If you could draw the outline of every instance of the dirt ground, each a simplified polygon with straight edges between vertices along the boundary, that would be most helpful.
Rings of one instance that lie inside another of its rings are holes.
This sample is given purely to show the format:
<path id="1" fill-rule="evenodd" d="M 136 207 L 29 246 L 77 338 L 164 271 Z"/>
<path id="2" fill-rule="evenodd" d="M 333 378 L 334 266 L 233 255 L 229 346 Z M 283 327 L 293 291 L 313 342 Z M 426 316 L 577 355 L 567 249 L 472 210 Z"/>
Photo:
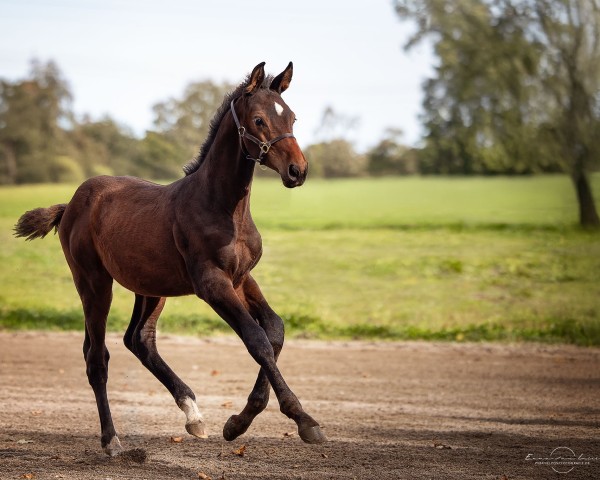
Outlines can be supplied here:
<path id="1" fill-rule="evenodd" d="M 169 364 L 195 390 L 211 436 L 204 441 L 185 434 L 185 417 L 164 388 L 123 346 L 119 336 L 111 335 L 106 342 L 111 352 L 109 391 L 114 421 L 126 454 L 110 459 L 100 449 L 98 416 L 92 392 L 87 382 L 81 347 L 81 333 L 0 332 L 0 479 L 9 479 L 261 479 L 567 479 L 600 478 L 600 350 L 561 346 L 407 342 L 389 343 L 288 341 L 279 360 L 282 372 L 308 412 L 320 422 L 330 441 L 321 445 L 306 445 L 299 439 L 294 424 L 280 413 L 274 397 L 246 434 L 229 444 L 220 436 L 226 418 L 242 409 L 258 369 L 236 338 L 197 339 L 160 335 L 158 348 Z M 559 459 L 574 456 L 579 458 L 573 466 Z"/>

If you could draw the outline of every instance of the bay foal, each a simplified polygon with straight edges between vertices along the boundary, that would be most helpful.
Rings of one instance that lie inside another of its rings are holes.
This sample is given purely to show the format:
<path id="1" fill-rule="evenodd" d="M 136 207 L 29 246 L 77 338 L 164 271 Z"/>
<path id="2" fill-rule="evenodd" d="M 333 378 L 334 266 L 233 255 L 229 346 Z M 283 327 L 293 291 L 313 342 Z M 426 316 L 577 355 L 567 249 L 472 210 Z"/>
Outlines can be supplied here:
<path id="1" fill-rule="evenodd" d="M 184 167 L 185 176 L 172 184 L 162 186 L 136 178 L 103 176 L 89 179 L 80 186 L 69 203 L 29 211 L 22 216 L 15 228 L 16 235 L 29 239 L 43 237 L 55 227 L 82 303 L 85 320 L 84 354 L 88 378 L 95 395 L 101 423 L 101 445 L 108 455 L 114 456 L 122 450 L 111 416 L 106 387 L 108 376 L 109 353 L 105 343 L 106 322 L 111 304 L 113 279 L 134 293 L 135 301 L 131 322 L 124 336 L 124 343 L 170 392 L 186 417 L 186 431 L 198 437 L 206 437 L 205 425 L 193 392 L 169 367 L 157 352 L 156 326 L 167 297 L 194 294 L 209 304 L 242 340 L 250 354 L 260 366 L 258 377 L 242 413 L 229 417 L 223 429 L 224 438 L 231 441 L 245 432 L 253 420 L 267 405 L 270 385 L 276 394 L 282 412 L 296 422 L 300 438 L 309 444 L 326 440 L 317 422 L 304 411 L 298 399 L 287 385 L 276 364 L 284 339 L 284 323 L 268 304 L 250 273 L 261 257 L 263 243 L 250 214 L 250 195 L 255 163 L 263 164 L 279 173 L 284 185 L 290 188 L 302 185 L 306 177 L 308 165 L 291 131 L 296 117 L 280 96 L 292 82 L 292 62 L 275 78 L 265 76 L 264 63 L 257 65 L 245 81 L 227 96 L 212 120 L 209 134 L 196 159 Z"/>

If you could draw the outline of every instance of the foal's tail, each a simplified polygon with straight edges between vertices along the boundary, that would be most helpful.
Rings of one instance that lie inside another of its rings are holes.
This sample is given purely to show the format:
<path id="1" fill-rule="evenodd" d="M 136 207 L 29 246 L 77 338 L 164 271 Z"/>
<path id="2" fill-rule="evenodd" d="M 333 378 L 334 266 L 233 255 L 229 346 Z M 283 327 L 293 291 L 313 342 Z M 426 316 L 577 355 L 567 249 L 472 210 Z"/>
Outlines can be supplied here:
<path id="1" fill-rule="evenodd" d="M 68 204 L 60 204 L 45 208 L 39 208 L 29 211 L 22 215 L 15 226 L 14 231 L 16 237 L 24 237 L 28 240 L 32 240 L 36 238 L 43 238 L 54 228 L 57 230 L 67 205 Z"/>

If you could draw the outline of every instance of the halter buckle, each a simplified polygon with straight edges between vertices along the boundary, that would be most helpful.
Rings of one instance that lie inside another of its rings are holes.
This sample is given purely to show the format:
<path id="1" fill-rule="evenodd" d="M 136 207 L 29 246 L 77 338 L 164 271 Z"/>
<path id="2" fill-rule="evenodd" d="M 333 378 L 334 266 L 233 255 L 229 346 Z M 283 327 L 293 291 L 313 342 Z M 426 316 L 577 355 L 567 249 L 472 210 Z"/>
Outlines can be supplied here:
<path id="1" fill-rule="evenodd" d="M 259 145 L 260 150 L 262 154 L 267 154 L 271 146 L 268 142 L 261 142 Z"/>
<path id="2" fill-rule="evenodd" d="M 238 133 L 240 137 L 244 137 L 245 135 L 245 131 L 246 131 L 245 127 L 241 126 L 239 127 L 238 128 Z"/>

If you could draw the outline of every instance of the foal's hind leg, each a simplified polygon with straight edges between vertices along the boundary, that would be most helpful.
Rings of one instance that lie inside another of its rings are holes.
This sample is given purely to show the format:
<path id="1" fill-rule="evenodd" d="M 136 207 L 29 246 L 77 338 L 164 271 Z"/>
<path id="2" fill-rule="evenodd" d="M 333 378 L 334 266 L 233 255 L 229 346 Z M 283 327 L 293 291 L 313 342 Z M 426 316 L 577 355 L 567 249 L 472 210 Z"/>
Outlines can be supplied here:
<path id="1" fill-rule="evenodd" d="M 248 309 L 249 313 L 255 318 L 264 330 L 273 349 L 275 361 L 277 359 L 284 343 L 284 324 L 280 317 L 271 309 L 253 278 L 249 277 L 238 292 L 238 295 Z M 223 429 L 223 435 L 226 440 L 231 441 L 246 432 L 255 417 L 267 407 L 269 398 L 270 386 L 268 378 L 262 366 L 255 384 L 250 394 L 246 405 L 239 415 L 232 415 L 227 421 Z"/>
<path id="2" fill-rule="evenodd" d="M 186 414 L 186 430 L 192 435 L 202 438 L 207 438 L 202 416 L 197 406 L 194 393 L 169 367 L 159 354 L 156 345 L 156 325 L 165 303 L 166 298 L 141 296 L 136 294 L 136 298 L 131 321 L 124 338 L 124 342 L 128 349 L 132 351 L 142 363 L 171 393 L 180 409 Z"/>
<path id="3" fill-rule="evenodd" d="M 108 364 L 110 356 L 105 344 L 106 322 L 112 299 L 112 279 L 105 270 L 97 270 L 93 272 L 86 272 L 85 277 L 76 267 L 72 267 L 73 275 L 83 306 L 85 318 L 85 337 L 83 349 L 88 379 L 95 395 L 101 426 L 101 446 L 109 456 L 115 456 L 121 452 L 122 448 L 114 427 L 108 400 L 106 388 L 108 377 Z"/>

